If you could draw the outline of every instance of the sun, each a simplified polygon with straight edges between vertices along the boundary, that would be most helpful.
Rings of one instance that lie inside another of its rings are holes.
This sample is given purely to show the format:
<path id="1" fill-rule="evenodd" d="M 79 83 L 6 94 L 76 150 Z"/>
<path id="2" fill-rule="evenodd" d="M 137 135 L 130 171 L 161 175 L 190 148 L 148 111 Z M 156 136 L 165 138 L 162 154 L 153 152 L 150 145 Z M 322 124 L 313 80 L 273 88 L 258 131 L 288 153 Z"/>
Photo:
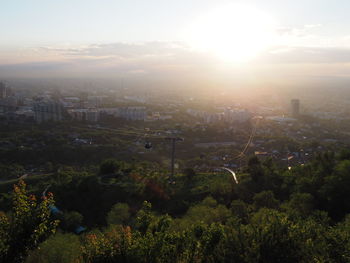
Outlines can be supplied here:
<path id="1" fill-rule="evenodd" d="M 275 21 L 269 16 L 253 6 L 233 4 L 229 4 L 218 8 L 208 13 L 203 15 L 195 20 L 189 31 L 189 41 L 191 46 L 198 50 L 214 53 L 217 56 L 226 61 L 239 62 L 245 62 L 250 60 L 272 44 L 274 40 Z"/>

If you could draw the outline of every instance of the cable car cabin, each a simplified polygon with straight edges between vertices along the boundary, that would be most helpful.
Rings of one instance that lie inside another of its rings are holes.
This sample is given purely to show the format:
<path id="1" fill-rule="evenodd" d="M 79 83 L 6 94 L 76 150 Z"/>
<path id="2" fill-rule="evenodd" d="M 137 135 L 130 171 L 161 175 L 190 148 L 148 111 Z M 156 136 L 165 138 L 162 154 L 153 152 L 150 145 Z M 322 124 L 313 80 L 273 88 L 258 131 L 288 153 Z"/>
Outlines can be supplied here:
<path id="1" fill-rule="evenodd" d="M 146 142 L 144 147 L 146 148 L 144 149 L 151 149 L 152 148 L 152 144 L 150 142 Z"/>

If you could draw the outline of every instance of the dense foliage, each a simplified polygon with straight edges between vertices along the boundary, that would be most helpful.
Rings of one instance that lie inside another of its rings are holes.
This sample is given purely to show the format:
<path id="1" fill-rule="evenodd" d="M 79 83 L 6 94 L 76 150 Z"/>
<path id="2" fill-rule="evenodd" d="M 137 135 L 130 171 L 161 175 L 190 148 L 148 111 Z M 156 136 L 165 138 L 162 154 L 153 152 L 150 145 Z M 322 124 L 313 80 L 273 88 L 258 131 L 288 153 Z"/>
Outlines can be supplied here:
<path id="1" fill-rule="evenodd" d="M 176 175 L 174 184 L 170 183 L 163 169 L 158 164 L 143 162 L 123 162 L 109 159 L 101 163 L 100 169 L 87 170 L 62 167 L 51 174 L 26 179 L 29 192 L 39 194 L 50 185 L 50 190 L 55 194 L 56 204 L 61 212 L 51 214 L 48 208 L 52 203 L 52 196 L 38 204 L 32 195 L 27 195 L 22 182 L 17 185 L 13 194 L 6 193 L 7 183 L 0 184 L 3 193 L 0 202 L 7 216 L 3 213 L 1 217 L 1 257 L 13 260 L 3 262 L 22 262 L 29 252 L 27 262 L 182 262 L 350 262 L 350 170 L 350 154 L 346 150 L 339 153 L 324 152 L 305 165 L 295 166 L 291 169 L 278 168 L 272 159 L 260 160 L 253 156 L 238 174 L 239 184 L 236 184 L 227 173 L 200 173 L 189 168 Z M 52 234 L 57 219 L 61 220 L 58 233 Z M 20 212 L 10 213 L 9 201 L 12 197 L 14 201 L 12 210 Z M 83 225 L 88 229 L 77 235 L 77 228 Z"/>
<path id="2" fill-rule="evenodd" d="M 50 218 L 50 208 L 53 204 L 52 194 L 49 194 L 48 197 L 44 197 L 42 201 L 39 203 L 34 195 L 28 195 L 26 191 L 26 186 L 22 180 L 16 185 L 14 186 L 13 203 L 13 210 L 8 216 L 2 212 L 0 215 L 0 262 L 23 262 L 30 251 L 38 247 L 41 242 L 42 242 L 53 233 L 54 233 L 58 222 Z"/>

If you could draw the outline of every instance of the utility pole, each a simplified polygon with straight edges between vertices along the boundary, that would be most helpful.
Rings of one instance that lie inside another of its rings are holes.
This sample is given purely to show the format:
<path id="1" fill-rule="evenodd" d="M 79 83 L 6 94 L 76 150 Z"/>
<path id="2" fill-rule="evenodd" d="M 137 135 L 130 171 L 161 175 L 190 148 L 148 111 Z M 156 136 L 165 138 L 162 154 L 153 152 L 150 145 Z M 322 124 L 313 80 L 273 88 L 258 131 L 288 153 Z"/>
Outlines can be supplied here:
<path id="1" fill-rule="evenodd" d="M 181 141 L 185 140 L 184 139 L 179 137 L 167 137 L 164 139 L 171 142 L 171 173 L 171 180 L 174 180 L 174 174 L 175 158 L 175 148 L 176 142 Z"/>

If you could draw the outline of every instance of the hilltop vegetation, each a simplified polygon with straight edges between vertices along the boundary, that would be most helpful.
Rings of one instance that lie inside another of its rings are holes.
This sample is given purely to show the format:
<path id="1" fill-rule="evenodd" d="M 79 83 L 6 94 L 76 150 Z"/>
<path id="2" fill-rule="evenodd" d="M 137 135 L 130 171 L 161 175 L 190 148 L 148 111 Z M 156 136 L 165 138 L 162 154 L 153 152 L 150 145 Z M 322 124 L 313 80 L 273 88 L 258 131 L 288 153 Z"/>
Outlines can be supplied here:
<path id="1" fill-rule="evenodd" d="M 2 258 L 10 258 L 14 250 L 19 256 L 14 262 L 350 262 L 350 194 L 348 190 L 350 183 L 350 154 L 346 150 L 339 153 L 327 152 L 319 155 L 311 162 L 303 166 L 296 166 L 289 170 L 278 168 L 270 158 L 262 162 L 253 156 L 246 166 L 238 175 L 240 183 L 236 185 L 228 173 L 196 173 L 191 167 L 176 175 L 174 183 L 170 183 L 162 168 L 154 163 L 124 162 L 113 160 L 106 160 L 94 171 L 66 167 L 34 179 L 28 178 L 26 191 L 23 183 L 19 183 L 11 194 L 11 183 L 2 183 L 1 207 L 4 207 L 0 227 Z M 36 217 L 38 209 L 48 214 L 52 208 L 49 201 L 36 205 L 32 196 L 40 197 L 49 184 L 59 213 L 53 213 L 43 221 L 34 220 L 24 221 L 27 216 Z M 76 235 L 79 226 L 85 226 L 86 230 Z M 35 242 L 23 242 L 23 236 L 27 237 Z M 25 211 L 18 221 L 18 211 Z M 19 195 L 25 203 L 18 203 Z M 38 237 L 37 225 L 42 229 Z"/>

